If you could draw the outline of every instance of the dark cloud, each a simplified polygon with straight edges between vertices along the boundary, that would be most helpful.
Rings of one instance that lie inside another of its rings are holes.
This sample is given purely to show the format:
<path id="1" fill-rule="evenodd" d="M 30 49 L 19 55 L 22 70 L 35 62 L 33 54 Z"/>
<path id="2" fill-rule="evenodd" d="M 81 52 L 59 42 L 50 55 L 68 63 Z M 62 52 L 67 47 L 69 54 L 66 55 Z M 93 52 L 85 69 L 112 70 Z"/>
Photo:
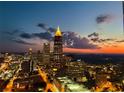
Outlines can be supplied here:
<path id="1" fill-rule="evenodd" d="M 86 49 L 96 49 L 101 48 L 96 45 L 92 43 L 90 43 L 89 39 L 88 39 L 85 37 L 82 38 L 79 36 L 74 32 L 64 32 L 63 37 L 63 42 L 65 46 L 69 48 L 73 48 Z"/>
<path id="2" fill-rule="evenodd" d="M 87 36 L 89 37 L 91 41 L 95 42 L 102 43 L 110 41 L 115 41 L 115 39 L 108 38 L 102 39 L 100 38 L 99 33 L 93 32 L 95 33 L 93 33 Z"/>
<path id="3" fill-rule="evenodd" d="M 94 32 L 89 35 L 87 36 L 89 37 L 91 41 L 96 42 L 100 41 L 99 40 L 99 34 L 95 32 Z"/>
<path id="4" fill-rule="evenodd" d="M 89 35 L 87 36 L 89 37 L 93 37 L 91 36 L 98 37 L 99 35 L 99 34 L 95 32 Z"/>
<path id="5" fill-rule="evenodd" d="M 48 35 L 49 37 L 48 38 L 51 40 L 50 37 L 53 37 L 54 34 L 54 35 L 57 29 L 53 27 L 51 27 L 43 23 L 39 23 L 37 26 L 43 29 L 43 30 L 48 33 L 41 33 L 39 34 L 38 32 L 37 35 L 39 37 L 42 38 L 42 34 L 45 35 L 45 36 L 43 36 L 44 39 L 44 37 L 47 38 L 46 36 Z M 62 35 L 64 32 L 62 32 Z M 49 34 L 49 35 L 48 34 Z M 51 34 L 51 35 L 50 35 Z"/>
<path id="6" fill-rule="evenodd" d="M 112 20 L 113 16 L 109 15 L 99 15 L 96 19 L 96 23 L 99 24 L 104 23 L 108 23 Z"/>
<path id="7" fill-rule="evenodd" d="M 116 39 L 111 39 L 109 38 L 105 39 L 95 38 L 91 38 L 91 41 L 100 43 L 104 43 L 110 41 L 114 41 Z"/>
<path id="8" fill-rule="evenodd" d="M 95 37 L 93 38 L 89 39 L 94 42 L 99 42 L 99 37 Z"/>
<path id="9" fill-rule="evenodd" d="M 87 49 L 96 49 L 100 48 L 100 47 L 92 43 L 90 43 L 90 40 L 88 38 L 84 37 L 80 37 L 77 33 L 70 31 L 64 31 L 62 32 L 63 36 L 63 44 L 65 47 L 72 48 Z M 13 38 L 15 38 L 13 41 L 17 43 L 28 45 L 35 45 L 33 44 L 28 42 L 23 40 L 23 39 L 27 39 L 28 41 L 28 39 L 39 38 L 42 40 L 43 39 L 50 41 L 53 41 L 54 36 L 53 34 L 55 33 L 56 29 L 52 27 L 47 26 L 46 24 L 41 23 L 37 25 L 39 26 L 37 27 L 44 28 L 42 29 L 46 32 L 35 33 L 31 33 L 19 32 L 17 37 L 17 35 L 15 36 L 14 37 L 11 32 L 11 36 L 12 34 Z M 97 36 L 97 35 L 95 32 L 93 35 Z M 15 39 L 19 36 L 20 39 Z M 17 31 L 13 32 L 13 33 L 17 33 L 15 32 Z"/>
<path id="10" fill-rule="evenodd" d="M 10 31 L 6 31 L 3 33 L 10 35 L 14 35 L 20 32 L 20 30 L 16 29 L 17 30 Z"/>
<path id="11" fill-rule="evenodd" d="M 64 31 L 63 36 L 63 44 L 65 47 L 72 48 L 87 49 L 92 49 L 101 48 L 96 45 L 92 43 L 90 43 L 89 39 L 85 37 L 81 38 L 77 33 L 69 31 L 67 32 L 68 31 Z M 54 36 L 52 36 L 52 33 L 56 31 L 56 30 L 52 28 L 53 29 L 49 32 L 35 33 L 30 34 L 26 33 L 22 33 L 20 36 L 22 37 L 20 38 L 29 39 L 37 37 L 41 39 L 46 39 L 44 40 L 52 41 Z"/>
<path id="12" fill-rule="evenodd" d="M 37 26 L 41 28 L 47 32 L 49 32 L 54 33 L 56 30 L 56 28 L 50 27 L 47 25 L 43 23 L 39 23 Z"/>
<path id="13" fill-rule="evenodd" d="M 101 48 L 96 45 L 91 43 L 88 42 L 90 42 L 87 38 L 83 37 L 84 38 L 79 38 L 75 37 L 74 40 L 72 48 L 78 48 L 82 49 L 80 48 L 87 49 L 92 49 Z"/>
<path id="14" fill-rule="evenodd" d="M 124 42 L 124 40 L 119 40 L 115 42 L 121 42 L 119 43 Z"/>
<path id="15" fill-rule="evenodd" d="M 20 44 L 29 45 L 36 45 L 34 43 L 30 43 L 20 39 L 15 39 L 11 40 L 13 41 Z"/>
<path id="16" fill-rule="evenodd" d="M 50 27 L 46 30 L 52 32 L 53 34 L 56 30 L 56 29 L 51 27 Z"/>
<path id="17" fill-rule="evenodd" d="M 112 39 L 108 38 L 106 39 L 100 39 L 96 42 L 103 43 L 110 41 L 114 41 L 116 39 Z"/>
<path id="18" fill-rule="evenodd" d="M 44 32 L 40 33 L 31 33 L 33 34 L 25 33 L 21 33 L 19 36 L 24 39 L 32 39 L 37 37 L 41 39 L 51 40 L 52 38 L 52 34 L 49 32 Z"/>
<path id="19" fill-rule="evenodd" d="M 39 23 L 37 26 L 45 30 L 49 29 L 48 28 L 47 25 L 43 23 Z"/>
<path id="20" fill-rule="evenodd" d="M 52 36 L 51 33 L 47 32 L 43 32 L 45 33 L 33 33 L 32 36 L 37 37 L 41 39 L 52 40 Z"/>
<path id="21" fill-rule="evenodd" d="M 21 38 L 30 39 L 34 37 L 30 34 L 26 33 L 21 33 L 20 36 Z"/>

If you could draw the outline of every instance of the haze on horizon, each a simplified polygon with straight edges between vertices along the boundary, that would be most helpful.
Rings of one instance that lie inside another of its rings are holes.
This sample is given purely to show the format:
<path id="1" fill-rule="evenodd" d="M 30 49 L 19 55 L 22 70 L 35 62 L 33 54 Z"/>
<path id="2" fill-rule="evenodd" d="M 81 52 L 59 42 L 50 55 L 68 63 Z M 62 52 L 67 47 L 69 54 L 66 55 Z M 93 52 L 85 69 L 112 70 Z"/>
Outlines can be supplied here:
<path id="1" fill-rule="evenodd" d="M 66 1 L 53 2 L 47 1 L 38 1 L 30 2 L 16 1 L 12 2 L 8 1 L 5 2 L 1 1 L 0 4 L 0 52 L 22 52 L 26 51 L 31 47 L 34 51 L 41 50 L 42 50 L 42 43 L 50 41 L 51 45 L 53 45 L 53 38 L 57 27 L 59 26 L 61 30 L 63 33 L 63 46 L 64 52 L 75 53 L 119 53 L 123 54 L 124 52 L 124 46 L 123 25 L 123 11 L 122 2 L 120 1 L 92 1 L 88 2 L 84 1 L 79 2 L 79 1 L 72 2 Z"/>

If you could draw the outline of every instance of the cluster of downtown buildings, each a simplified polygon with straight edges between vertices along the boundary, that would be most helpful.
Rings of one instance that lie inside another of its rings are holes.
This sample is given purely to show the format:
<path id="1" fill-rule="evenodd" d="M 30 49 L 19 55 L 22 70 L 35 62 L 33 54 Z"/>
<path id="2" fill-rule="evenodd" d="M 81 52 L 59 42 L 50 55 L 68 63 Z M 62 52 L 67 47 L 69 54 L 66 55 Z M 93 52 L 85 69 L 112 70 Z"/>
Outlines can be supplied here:
<path id="1" fill-rule="evenodd" d="M 123 78 L 124 73 L 123 70 L 117 70 L 120 66 L 116 64 L 116 65 L 111 64 L 103 65 L 104 64 L 99 65 L 95 65 L 87 64 L 82 60 L 72 61 L 73 57 L 67 56 L 63 54 L 63 50 L 62 33 L 58 27 L 54 37 L 54 43 L 53 52 L 51 52 L 51 48 L 50 43 L 44 43 L 42 52 L 38 51 L 37 53 L 33 53 L 31 47 L 28 52 L 22 55 L 17 54 L 13 55 L 8 55 L 8 53 L 1 55 L 0 62 L 1 60 L 0 67 L 2 70 L 0 68 L 0 79 L 2 83 L 0 85 L 0 91 L 13 91 L 17 92 L 21 91 L 25 92 L 32 91 L 42 91 L 40 92 L 47 91 L 51 91 L 56 92 L 54 91 L 63 92 L 80 92 L 99 91 L 97 92 L 106 91 L 124 91 L 124 76 Z M 122 77 L 120 78 L 117 77 Z"/>

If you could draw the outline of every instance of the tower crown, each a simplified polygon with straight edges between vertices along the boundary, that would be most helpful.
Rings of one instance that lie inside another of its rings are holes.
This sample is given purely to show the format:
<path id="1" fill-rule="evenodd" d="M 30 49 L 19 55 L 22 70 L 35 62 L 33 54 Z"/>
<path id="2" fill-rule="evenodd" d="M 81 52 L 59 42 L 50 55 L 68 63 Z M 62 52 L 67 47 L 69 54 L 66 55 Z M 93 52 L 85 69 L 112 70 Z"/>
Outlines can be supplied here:
<path id="1" fill-rule="evenodd" d="M 29 48 L 29 51 L 32 51 L 32 48 Z"/>
<path id="2" fill-rule="evenodd" d="M 62 34 L 60 30 L 59 25 L 56 32 L 55 31 L 55 36 L 62 36 Z"/>

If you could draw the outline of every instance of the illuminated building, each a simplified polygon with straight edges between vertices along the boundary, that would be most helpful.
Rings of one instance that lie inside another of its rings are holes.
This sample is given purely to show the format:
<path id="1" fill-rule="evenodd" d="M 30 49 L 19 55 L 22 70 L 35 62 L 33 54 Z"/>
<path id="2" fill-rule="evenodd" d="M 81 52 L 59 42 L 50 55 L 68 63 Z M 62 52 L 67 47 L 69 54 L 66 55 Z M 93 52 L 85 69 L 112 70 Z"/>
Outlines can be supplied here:
<path id="1" fill-rule="evenodd" d="M 37 56 L 38 64 L 41 65 L 43 60 L 42 54 L 43 55 L 38 49 L 37 53 L 36 58 Z"/>
<path id="2" fill-rule="evenodd" d="M 81 81 L 83 76 L 84 66 L 83 62 L 67 62 L 66 66 L 67 66 L 66 74 L 73 79 L 75 79 L 77 81 Z"/>
<path id="3" fill-rule="evenodd" d="M 43 64 L 49 64 L 50 60 L 50 44 L 48 43 L 44 43 L 43 48 Z"/>
<path id="4" fill-rule="evenodd" d="M 23 63 L 22 61 L 21 66 L 22 72 L 24 72 L 26 74 L 32 73 L 34 69 L 34 63 L 32 55 L 32 48 L 29 48 L 28 55 L 28 56 L 24 58 Z"/>
<path id="5" fill-rule="evenodd" d="M 58 26 L 56 33 L 55 32 L 54 43 L 54 53 L 53 51 L 54 55 L 54 64 L 55 62 L 54 66 L 58 68 L 61 68 L 62 66 L 63 58 L 62 54 L 63 56 L 63 52 L 62 41 L 62 34 Z"/>
<path id="6" fill-rule="evenodd" d="M 44 43 L 43 49 L 43 53 L 47 55 L 51 54 L 50 53 L 50 43 Z"/>
<path id="7" fill-rule="evenodd" d="M 30 65 L 29 63 L 30 67 L 30 73 L 32 73 L 34 69 L 34 63 L 32 53 L 33 55 L 32 50 L 33 52 L 32 48 L 29 48 L 29 54 L 30 60 L 29 58 Z"/>

